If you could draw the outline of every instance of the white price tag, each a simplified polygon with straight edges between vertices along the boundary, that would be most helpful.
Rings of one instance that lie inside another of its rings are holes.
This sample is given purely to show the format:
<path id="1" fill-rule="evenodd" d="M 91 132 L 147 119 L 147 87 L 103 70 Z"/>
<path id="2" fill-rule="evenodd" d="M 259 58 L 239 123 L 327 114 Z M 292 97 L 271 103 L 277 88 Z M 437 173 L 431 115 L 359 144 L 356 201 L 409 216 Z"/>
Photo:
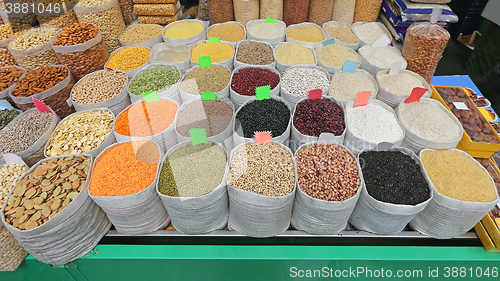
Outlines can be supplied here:
<path id="1" fill-rule="evenodd" d="M 391 41 L 386 35 L 383 35 L 379 38 L 373 43 L 372 44 L 373 47 L 383 47 L 388 45 L 392 42 Z"/>
<path id="2" fill-rule="evenodd" d="M 453 102 L 454 106 L 459 110 L 469 110 L 466 104 L 462 102 Z"/>
<path id="3" fill-rule="evenodd" d="M 321 133 L 318 139 L 318 144 L 333 144 L 337 143 L 335 141 L 336 136 L 334 134 L 328 133 Z"/>
<path id="4" fill-rule="evenodd" d="M 389 71 L 389 75 L 391 75 L 398 74 L 402 67 L 402 62 L 394 62 L 391 67 Z"/>
<path id="5" fill-rule="evenodd" d="M 71 99 L 72 98 L 68 98 L 66 101 L 66 103 L 67 103 L 69 107 L 73 106 Z"/>
<path id="6" fill-rule="evenodd" d="M 374 151 L 387 151 L 391 149 L 394 144 L 392 143 L 386 142 L 382 142 L 378 144 L 374 149 Z"/>
<path id="7" fill-rule="evenodd" d="M 17 164 L 24 165 L 28 168 L 29 168 L 26 164 L 22 159 L 22 158 L 16 155 L 17 154 L 6 153 L 2 155 L 6 163 L 7 164 L 11 165 L 12 164 Z"/>

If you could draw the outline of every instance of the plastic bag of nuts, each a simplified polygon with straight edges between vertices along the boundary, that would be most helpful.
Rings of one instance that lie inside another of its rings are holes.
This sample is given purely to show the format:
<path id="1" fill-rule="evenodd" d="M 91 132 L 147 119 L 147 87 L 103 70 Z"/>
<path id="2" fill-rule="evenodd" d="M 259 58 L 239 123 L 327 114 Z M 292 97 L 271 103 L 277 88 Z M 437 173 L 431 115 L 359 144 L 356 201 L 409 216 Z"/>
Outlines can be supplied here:
<path id="1" fill-rule="evenodd" d="M 109 57 L 109 53 L 104 43 L 104 40 L 100 31 L 97 27 L 89 24 L 81 24 L 77 23 L 67 27 L 61 32 L 58 35 L 55 41 L 53 42 L 52 47 L 60 61 L 60 62 L 68 67 L 74 79 L 77 81 L 89 73 L 102 69 Z"/>
<path id="2" fill-rule="evenodd" d="M 134 15 L 133 11 L 134 1 L 132 0 L 118 0 L 121 10 L 125 25 L 128 25 L 134 22 Z"/>
<path id="3" fill-rule="evenodd" d="M 5 66 L 17 65 L 16 61 L 9 51 L 7 47 L 10 42 L 15 39 L 15 37 L 22 33 L 31 28 L 31 26 L 22 24 L 13 23 L 12 25 L 8 24 L 0 25 L 0 67 Z"/>
<path id="4" fill-rule="evenodd" d="M 51 107 L 59 117 L 63 118 L 75 112 L 73 105 L 68 102 L 71 90 L 74 84 L 74 80 L 70 73 L 69 69 L 63 65 L 51 65 L 44 67 L 29 71 L 28 72 L 23 79 L 19 80 L 16 86 L 9 95 L 19 108 L 19 109 L 24 110 L 35 107 L 32 98 L 39 100 L 43 100 L 46 105 Z"/>
<path id="5" fill-rule="evenodd" d="M 353 23 L 354 22 L 376 22 L 379 14 L 382 2 L 382 0 L 356 0 Z"/>
<path id="6" fill-rule="evenodd" d="M 139 15 L 150 16 L 172 16 L 176 14 L 180 8 L 180 2 L 177 2 L 177 4 L 135 4 L 134 6 L 134 10 L 135 14 Z"/>
<path id="7" fill-rule="evenodd" d="M 33 4 L 34 6 L 35 0 L 16 0 L 12 1 L 9 1 L 1 6 L 0 7 L 0 15 L 2 19 L 5 24 L 12 23 L 26 24 L 32 26 L 36 26 L 38 23 L 38 21 L 35 14 L 30 13 Z M 26 12 L 22 12 L 25 9 L 21 8 L 25 5 L 29 6 Z"/>
<path id="8" fill-rule="evenodd" d="M 27 253 L 7 229 L 6 227 L 0 225 L 0 271 L 15 271 L 21 264 L 24 260 L 27 255 Z"/>
<path id="9" fill-rule="evenodd" d="M 210 25 L 217 23 L 223 23 L 229 21 L 234 21 L 233 1 L 231 0 L 208 0 L 208 6 L 210 18 Z"/>
<path id="10" fill-rule="evenodd" d="M 43 27 L 35 29 L 31 29 L 21 34 L 8 44 L 8 48 L 18 65 L 28 70 L 53 64 L 58 64 L 60 63 L 54 51 L 51 47 L 52 42 L 55 40 L 58 29 L 55 27 Z"/>
<path id="11" fill-rule="evenodd" d="M 402 53 L 403 57 L 408 61 L 407 69 L 417 73 L 430 83 L 443 52 L 447 45 L 450 35 L 448 31 L 438 25 L 427 22 L 422 23 L 416 23 L 408 28 L 403 46 Z"/>
<path id="12" fill-rule="evenodd" d="M 86 0 L 84 1 L 80 0 L 74 8 L 76 14 L 79 22 L 84 23 L 89 23 L 98 27 L 101 32 L 109 52 L 112 52 L 122 46 L 121 45 L 118 39 L 125 29 L 125 25 L 118 1 L 119 0 Z"/>
<path id="13" fill-rule="evenodd" d="M 288 25 L 296 24 L 304 22 L 307 22 L 309 10 L 310 0 L 283 0 L 283 21 Z"/>
<path id="14" fill-rule="evenodd" d="M 248 21 L 253 20 L 259 19 L 259 0 L 233 0 L 235 20 L 245 26 Z"/>

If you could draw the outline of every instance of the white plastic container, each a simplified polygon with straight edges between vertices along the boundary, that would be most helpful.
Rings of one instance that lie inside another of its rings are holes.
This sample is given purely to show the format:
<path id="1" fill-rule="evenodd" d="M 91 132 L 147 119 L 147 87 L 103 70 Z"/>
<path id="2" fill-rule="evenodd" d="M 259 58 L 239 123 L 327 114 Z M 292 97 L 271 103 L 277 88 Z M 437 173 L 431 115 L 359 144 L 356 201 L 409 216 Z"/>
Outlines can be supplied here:
<path id="1" fill-rule="evenodd" d="M 280 82 L 278 84 L 275 88 L 271 89 L 270 96 L 279 96 L 281 85 L 281 76 L 279 72 L 274 68 L 267 66 L 251 66 L 247 67 L 245 66 L 241 66 L 243 67 L 238 67 L 233 70 L 231 77 L 230 85 L 232 85 L 232 82 L 234 74 L 243 69 L 251 67 L 252 68 L 257 68 L 269 70 L 277 74 L 279 77 Z M 254 96 L 248 96 L 242 95 L 236 92 L 230 87 L 230 97 L 236 109 L 238 109 L 246 102 L 255 98 L 255 94 Z"/>
<path id="2" fill-rule="evenodd" d="M 276 66 L 276 59 L 274 56 L 273 48 L 269 43 L 253 41 L 245 40 L 238 42 L 233 64 L 235 69 L 239 67 L 246 66 L 267 66 L 273 68 L 277 67 Z M 237 60 L 239 48 L 244 45 L 251 43 L 253 43 L 251 42 L 266 44 L 271 50 L 272 53 L 273 51 L 273 56 L 274 60 L 273 63 L 266 65 L 254 65 L 241 62 Z"/>
<path id="3" fill-rule="evenodd" d="M 276 20 L 276 24 L 280 25 L 283 29 L 283 33 L 279 36 L 275 38 L 262 38 L 254 36 L 250 33 L 251 27 L 256 24 L 265 23 L 266 19 L 256 19 L 258 20 L 253 20 L 249 21 L 246 25 L 247 35 L 247 39 L 250 40 L 267 43 L 271 44 L 272 46 L 276 46 L 281 43 L 285 41 L 286 31 L 286 25 L 283 21 L 279 20 Z"/>
<path id="4" fill-rule="evenodd" d="M 233 69 L 233 64 L 235 53 L 235 47 L 229 42 L 224 41 L 220 41 L 220 43 L 225 44 L 231 45 L 232 49 L 233 49 L 233 53 L 232 57 L 224 61 L 220 62 L 216 62 L 212 61 L 212 65 L 218 63 L 216 64 L 220 64 L 231 70 Z M 199 63 L 192 60 L 191 55 L 192 50 L 193 50 L 197 45 L 202 44 L 210 41 L 200 41 L 190 46 L 190 53 L 189 51 L 190 57 L 190 63 L 191 67 L 194 67 L 199 66 Z"/>
<path id="5" fill-rule="evenodd" d="M 200 68 L 199 66 L 195 66 L 188 71 L 186 73 L 182 78 L 180 83 L 179 84 L 179 89 L 181 98 L 183 103 L 192 100 L 201 100 L 201 92 L 200 95 L 193 95 L 189 93 L 183 91 L 181 87 L 182 82 L 187 76 L 188 75 L 195 70 Z M 215 93 L 217 97 L 222 98 L 228 98 L 229 96 L 229 91 L 231 79 L 230 78 L 226 87 L 220 91 Z M 231 73 L 230 69 L 220 64 L 212 64 L 212 66 L 220 66 L 225 67 L 228 72 Z"/>
<path id="6" fill-rule="evenodd" d="M 161 62 L 156 63 L 152 63 L 148 65 L 141 67 L 133 77 L 130 81 L 127 86 L 127 91 L 129 95 L 131 102 L 134 103 L 138 101 L 143 101 L 144 99 L 142 95 L 138 95 L 133 93 L 129 90 L 130 85 L 134 80 L 137 76 L 151 69 L 159 68 L 172 69 L 179 73 L 179 78 L 176 83 L 167 87 L 163 87 L 162 89 L 156 90 L 157 93 L 160 98 L 168 98 L 176 101 L 179 105 L 183 103 L 182 102 L 179 92 L 179 85 L 181 78 L 181 74 L 179 69 L 175 65 L 171 65 Z"/>
<path id="7" fill-rule="evenodd" d="M 362 22 L 356 22 L 352 24 L 352 30 L 354 34 L 358 37 L 359 41 L 359 48 L 360 48 L 366 45 L 370 45 L 374 42 L 376 41 L 376 40 L 372 42 L 364 41 L 360 38 L 358 34 L 356 33 L 355 28 L 360 26 L 364 24 L 375 24 L 379 26 L 383 32 L 384 35 L 390 40 L 392 40 L 392 36 L 388 29 L 387 29 L 383 23 L 377 22 L 373 22 L 368 23 Z"/>
<path id="8" fill-rule="evenodd" d="M 277 48 L 282 44 L 293 44 L 290 42 L 282 42 L 284 43 L 280 43 L 274 50 L 274 56 L 276 60 L 276 69 L 282 74 L 289 68 L 292 66 L 316 66 L 318 61 L 316 53 L 314 50 L 314 48 L 306 47 L 313 51 L 315 59 L 315 63 L 313 64 L 303 64 L 291 65 L 283 64 L 279 62 L 276 56 L 276 48 Z"/>
<path id="9" fill-rule="evenodd" d="M 335 39 L 335 42 L 340 44 L 355 51 L 359 48 L 359 37 L 358 39 L 358 43 L 354 44 L 350 44 L 343 42 L 340 40 L 331 36 L 326 30 L 326 27 L 334 26 L 335 27 L 346 27 L 352 30 L 352 26 L 351 25 L 347 23 L 343 23 L 335 21 L 328 21 L 330 22 L 325 22 L 322 27 L 325 32 L 326 38 L 327 40 L 331 39 Z"/>
<path id="10" fill-rule="evenodd" d="M 175 21 L 165 26 L 162 32 L 163 41 L 171 46 L 180 46 L 189 45 L 199 41 L 207 39 L 206 38 L 206 29 L 205 24 L 201 21 L 197 19 L 183 19 L 185 20 Z M 173 26 L 183 22 L 196 22 L 201 24 L 205 27 L 198 34 L 185 38 L 178 39 L 174 38 L 169 38 L 164 35 L 165 31 Z"/>
<path id="11" fill-rule="evenodd" d="M 315 47 L 316 56 L 318 57 L 318 66 L 329 72 L 327 73 L 333 74 L 339 72 L 340 72 L 343 70 L 343 66 L 337 67 L 330 66 L 323 64 L 319 58 L 318 51 L 319 47 L 320 48 L 324 46 L 322 45 Z M 360 63 L 357 64 L 356 69 L 360 69 L 359 68 L 361 64 L 361 59 L 359 55 L 353 50 L 349 48 L 348 48 L 344 45 L 339 43 L 339 45 L 341 45 L 345 47 L 357 57 L 360 62 Z M 337 43 L 338 42 L 334 43 L 337 44 Z"/>
<path id="12" fill-rule="evenodd" d="M 148 61 L 134 69 L 127 71 L 122 71 L 126 73 L 128 78 L 132 78 L 139 70 L 141 68 L 149 64 L 149 61 Z M 120 47 L 110 54 L 109 58 L 105 65 L 104 66 L 105 69 L 109 68 L 108 65 L 109 62 L 113 57 L 116 53 L 122 50 L 131 47 Z M 152 50 L 150 48 L 144 47 L 142 48 L 147 48 L 148 50 Z M 114 70 L 118 70 L 120 69 L 116 69 Z"/>
<path id="13" fill-rule="evenodd" d="M 153 46 L 149 62 L 151 64 L 157 62 L 163 62 L 172 65 L 176 66 L 181 72 L 182 75 L 190 68 L 189 57 L 189 46 L 172 46 L 165 43 L 160 43 Z M 162 58 L 160 55 L 161 52 L 166 52 L 174 54 L 177 53 L 186 53 L 186 59 L 182 61 L 168 61 Z"/>
<path id="14" fill-rule="evenodd" d="M 400 103 L 402 101 L 409 97 L 410 93 L 407 95 L 398 95 L 390 92 L 382 87 L 379 80 L 379 75 L 383 74 L 387 74 L 390 70 L 383 70 L 378 72 L 375 76 L 378 85 L 379 91 L 377 97 L 377 99 L 381 100 L 393 108 L 396 108 Z M 432 91 L 428 83 L 421 76 L 414 72 L 407 70 L 400 70 L 400 72 L 406 73 L 413 76 L 423 83 L 424 87 L 429 90 L 423 95 L 423 98 L 430 98 Z"/>
<path id="15" fill-rule="evenodd" d="M 314 23 L 308 22 L 304 22 L 302 23 L 289 25 L 286 30 L 286 42 L 295 43 L 297 43 L 307 47 L 314 48 L 315 48 L 322 45 L 323 40 L 316 42 L 308 42 L 292 39 L 288 36 L 288 32 L 293 29 L 303 27 L 308 27 L 306 26 L 319 28 L 321 31 L 325 39 L 327 39 L 326 34 L 322 28 L 318 25 Z"/>
<path id="16" fill-rule="evenodd" d="M 129 42 L 121 40 L 121 38 L 127 31 L 128 30 L 142 24 L 133 24 L 126 28 L 125 31 L 120 35 L 119 40 L 120 44 L 124 47 L 144 47 L 151 48 L 155 45 L 163 42 L 163 34 L 162 36 L 163 31 L 156 37 L 155 38 L 143 41 L 135 42 Z M 155 24 L 153 25 L 161 27 L 161 25 Z"/>
<path id="17" fill-rule="evenodd" d="M 209 38 L 209 31 L 214 28 L 218 26 L 224 25 L 233 24 L 237 25 L 243 28 L 244 34 L 244 38 L 237 42 L 227 41 L 223 41 L 229 43 L 235 48 L 237 47 L 238 43 L 244 40 L 246 40 L 247 36 L 247 32 L 245 26 L 240 23 L 236 21 L 229 21 L 227 22 L 214 24 L 209 27 L 208 28 L 206 32 L 207 32 L 206 38 Z M 221 41 L 223 40 L 221 39 L 220 39 Z"/>

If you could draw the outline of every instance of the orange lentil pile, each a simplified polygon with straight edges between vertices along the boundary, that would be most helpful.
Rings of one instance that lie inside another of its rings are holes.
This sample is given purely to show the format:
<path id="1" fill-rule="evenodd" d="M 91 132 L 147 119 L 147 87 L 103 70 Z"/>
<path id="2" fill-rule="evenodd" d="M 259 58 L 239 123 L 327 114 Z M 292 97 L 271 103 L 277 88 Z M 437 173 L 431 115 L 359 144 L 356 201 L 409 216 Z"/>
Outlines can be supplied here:
<path id="1" fill-rule="evenodd" d="M 165 99 L 164 101 L 144 102 L 132 105 L 125 111 L 118 115 L 115 126 L 115 131 L 121 135 L 139 137 L 144 137 L 157 134 L 165 130 L 172 124 L 178 108 L 178 105 Z"/>
<path id="2" fill-rule="evenodd" d="M 140 140 L 118 144 L 110 148 L 103 153 L 94 166 L 91 181 L 89 188 L 89 193 L 94 196 L 120 196 L 134 194 L 150 186 L 155 181 L 157 168 L 160 158 L 160 153 L 156 143 L 149 141 Z"/>

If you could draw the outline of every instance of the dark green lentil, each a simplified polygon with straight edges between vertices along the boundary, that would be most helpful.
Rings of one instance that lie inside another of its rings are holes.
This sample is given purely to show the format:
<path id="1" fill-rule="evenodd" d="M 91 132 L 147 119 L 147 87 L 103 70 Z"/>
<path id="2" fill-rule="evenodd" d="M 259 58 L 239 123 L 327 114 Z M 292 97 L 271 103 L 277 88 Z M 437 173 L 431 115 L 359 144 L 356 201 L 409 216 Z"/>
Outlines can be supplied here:
<path id="1" fill-rule="evenodd" d="M 19 114 L 20 113 L 15 110 L 3 109 L 5 110 L 0 110 L 0 130 L 7 126 L 9 123 L 19 115 Z"/>
<path id="2" fill-rule="evenodd" d="M 430 191 L 427 183 L 421 172 L 418 164 L 409 156 L 397 151 L 372 151 L 368 152 L 364 152 L 359 156 L 362 167 L 362 171 L 368 193 L 374 198 L 380 201 L 393 204 L 416 205 L 425 201 L 430 198 Z"/>
<path id="3" fill-rule="evenodd" d="M 230 80 L 231 74 L 225 67 L 219 66 L 208 66 L 201 68 L 197 69 L 185 76 L 183 80 L 180 85 L 180 89 L 185 92 L 194 95 L 201 95 L 202 92 L 218 92 L 224 89 L 228 85 Z"/>
<path id="4" fill-rule="evenodd" d="M 194 146 L 189 144 L 177 149 L 168 157 L 164 163 L 160 174 L 158 186 L 159 192 L 166 195 L 176 197 L 198 197 L 210 193 L 221 183 L 224 176 L 227 160 L 226 154 L 220 146 L 213 144 L 199 144 Z"/>
<path id="5" fill-rule="evenodd" d="M 176 70 L 168 68 L 154 68 L 146 71 L 138 75 L 130 82 L 129 89 L 130 92 L 136 95 L 140 95 L 145 92 L 152 91 L 156 91 L 160 90 L 165 89 L 173 85 L 179 80 L 180 76 L 179 72 Z"/>
<path id="6" fill-rule="evenodd" d="M 273 63 L 274 61 L 273 51 L 272 51 L 271 47 L 263 43 L 253 42 L 240 46 L 236 56 L 236 60 L 243 63 L 255 65 L 267 65 Z"/>
<path id="7" fill-rule="evenodd" d="M 249 103 L 240 109 L 236 117 L 236 129 L 240 124 L 245 138 L 253 138 L 255 132 L 262 131 L 270 131 L 273 137 L 277 137 L 283 134 L 287 129 L 291 113 L 287 106 L 281 101 L 273 99 L 266 100 L 257 100 Z"/>
<path id="8" fill-rule="evenodd" d="M 176 125 L 177 132 L 184 137 L 189 137 L 189 130 L 192 128 L 199 128 L 206 129 L 207 137 L 216 136 L 226 130 L 230 123 L 233 115 L 233 110 L 231 106 L 225 102 L 218 100 L 207 100 L 205 101 L 197 101 L 187 106 L 179 113 Z"/>

